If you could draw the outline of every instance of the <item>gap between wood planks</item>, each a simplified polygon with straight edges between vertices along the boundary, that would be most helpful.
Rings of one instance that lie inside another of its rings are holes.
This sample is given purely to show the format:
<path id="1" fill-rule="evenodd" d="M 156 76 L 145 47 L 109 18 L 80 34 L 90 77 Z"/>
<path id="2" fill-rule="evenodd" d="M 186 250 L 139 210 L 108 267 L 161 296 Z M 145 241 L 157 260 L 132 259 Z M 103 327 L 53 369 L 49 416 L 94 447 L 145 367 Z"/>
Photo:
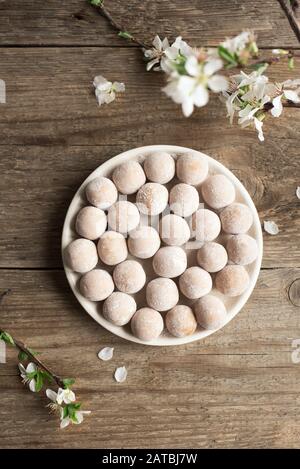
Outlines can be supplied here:
<path id="1" fill-rule="evenodd" d="M 7 267 L 3 266 L 5 267 L 0 267 L 0 271 L 52 271 L 58 271 L 60 272 L 65 270 L 62 266 L 52 267 Z M 293 268 L 291 269 L 300 269 L 300 267 L 296 266 L 291 267 L 279 266 L 276 266 L 272 267 L 261 267 L 261 271 L 281 270 Z"/>
<path id="2" fill-rule="evenodd" d="M 0 49 L 11 48 L 36 48 L 40 49 L 45 48 L 90 48 L 100 49 L 102 48 L 121 49 L 141 49 L 141 47 L 137 45 L 133 44 L 109 45 L 95 45 L 94 43 L 88 44 L 83 44 L 85 45 L 75 43 L 71 44 L 65 43 L 57 44 L 53 43 L 41 44 L 32 44 L 28 43 L 21 44 L 8 43 L 4 44 L 0 44 Z M 279 46 L 259 46 L 259 50 L 266 50 L 266 51 L 275 49 L 300 50 L 300 46 L 277 45 Z M 217 48 L 217 45 L 212 45 L 208 44 L 203 47 L 212 48 Z"/>

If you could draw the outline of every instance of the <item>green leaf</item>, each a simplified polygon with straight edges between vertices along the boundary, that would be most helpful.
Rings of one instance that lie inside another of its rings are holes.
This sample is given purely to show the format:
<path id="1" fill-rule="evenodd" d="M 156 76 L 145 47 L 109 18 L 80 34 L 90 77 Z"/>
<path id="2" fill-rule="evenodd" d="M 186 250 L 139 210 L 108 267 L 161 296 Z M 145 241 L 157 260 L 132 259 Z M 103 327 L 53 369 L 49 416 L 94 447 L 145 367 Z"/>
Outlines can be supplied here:
<path id="1" fill-rule="evenodd" d="M 73 403 L 67 404 L 65 408 L 67 408 L 68 415 L 72 421 L 73 420 L 74 422 L 78 422 L 76 415 L 76 413 L 81 407 L 81 403 L 79 402 L 75 403 Z"/>
<path id="2" fill-rule="evenodd" d="M 89 3 L 94 6 L 101 6 L 103 4 L 104 0 L 89 0 Z"/>
<path id="3" fill-rule="evenodd" d="M 27 354 L 23 351 L 20 351 L 18 355 L 18 359 L 21 361 L 28 360 L 29 358 Z"/>
<path id="4" fill-rule="evenodd" d="M 53 382 L 53 378 L 52 378 L 51 374 L 44 370 L 41 370 L 40 372 L 43 378 L 47 379 L 50 382 L 48 383 L 52 383 Z"/>
<path id="5" fill-rule="evenodd" d="M 38 371 L 35 379 L 36 381 L 36 392 L 42 391 L 41 390 L 43 386 L 44 381 L 43 379 L 43 375 L 41 371 Z"/>
<path id="6" fill-rule="evenodd" d="M 37 377 L 38 371 L 34 371 L 32 372 L 28 372 L 27 371 L 26 376 L 28 379 L 32 379 Z"/>
<path id="7" fill-rule="evenodd" d="M 229 64 L 229 65 L 234 66 L 238 65 L 238 63 L 234 55 L 229 52 L 224 46 L 220 45 L 218 48 L 218 52 L 219 56 Z"/>
<path id="8" fill-rule="evenodd" d="M 252 68 L 257 71 L 260 71 L 262 73 L 267 69 L 269 65 L 267 64 L 269 63 L 258 63 L 260 64 L 255 64 L 251 65 L 251 69 Z"/>
<path id="9" fill-rule="evenodd" d="M 290 70 L 294 69 L 294 57 L 289 57 L 288 62 L 288 67 Z"/>
<path id="10" fill-rule="evenodd" d="M 71 387 L 75 382 L 75 379 L 71 378 L 65 378 L 64 380 L 63 378 L 63 383 L 65 388 L 67 389 Z"/>
<path id="11" fill-rule="evenodd" d="M 14 341 L 11 335 L 8 333 L 4 331 L 0 334 L 0 340 L 2 340 L 6 343 L 11 345 L 15 345 Z"/>
<path id="12" fill-rule="evenodd" d="M 134 37 L 128 32 L 124 31 L 120 31 L 118 34 L 118 36 L 123 38 L 126 39 L 131 39 Z"/>

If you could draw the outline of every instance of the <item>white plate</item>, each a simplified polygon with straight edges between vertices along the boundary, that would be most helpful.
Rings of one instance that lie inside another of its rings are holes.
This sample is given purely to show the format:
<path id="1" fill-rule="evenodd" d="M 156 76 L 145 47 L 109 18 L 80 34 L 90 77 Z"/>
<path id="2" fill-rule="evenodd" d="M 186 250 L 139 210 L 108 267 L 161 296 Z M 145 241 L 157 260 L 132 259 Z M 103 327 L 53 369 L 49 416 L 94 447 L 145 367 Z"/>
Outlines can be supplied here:
<path id="1" fill-rule="evenodd" d="M 234 298 L 225 297 L 213 289 L 213 293 L 221 298 L 224 302 L 227 309 L 227 324 L 240 311 L 247 301 L 253 290 L 257 280 L 261 266 L 263 246 L 261 224 L 254 204 L 249 194 L 243 185 L 230 170 L 212 158 L 202 153 L 197 152 L 206 157 L 208 161 L 210 174 L 218 173 L 226 175 L 230 179 L 234 185 L 236 190 L 236 201 L 246 204 L 251 210 L 253 214 L 254 222 L 248 233 L 257 240 L 258 248 L 258 258 L 247 268 L 250 278 L 250 282 L 246 291 L 238 297 Z M 113 170 L 121 163 L 128 160 L 135 160 L 142 162 L 147 154 L 156 151 L 165 151 L 171 153 L 175 158 L 179 155 L 192 150 L 184 147 L 165 145 L 154 145 L 133 149 L 116 156 L 110 159 L 101 165 L 94 171 L 89 176 L 80 187 L 76 193 L 69 207 L 64 223 L 62 237 L 62 252 L 70 242 L 77 237 L 74 228 L 74 223 L 77 213 L 83 206 L 88 204 L 85 198 L 85 188 L 88 182 L 98 176 L 103 176 L 110 177 Z M 97 303 L 89 301 L 80 294 L 78 287 L 78 280 L 80 275 L 70 270 L 64 262 L 64 266 L 67 278 L 75 296 L 86 311 L 93 319 L 105 328 L 118 336 L 134 342 L 157 346 L 186 344 L 193 341 L 201 339 L 215 332 L 215 330 L 211 331 L 199 329 L 192 335 L 182 338 L 176 338 L 169 335 L 165 330 L 157 340 L 150 342 L 144 342 L 133 336 L 128 325 L 124 327 L 116 326 L 105 320 L 101 313 L 102 303 Z M 145 306 L 144 298 L 138 294 L 137 301 L 139 307 Z M 181 303 L 189 304 L 186 299 L 181 298 Z M 152 260 L 140 261 L 144 264 L 148 263 Z M 147 264 L 145 268 L 147 273 Z"/>

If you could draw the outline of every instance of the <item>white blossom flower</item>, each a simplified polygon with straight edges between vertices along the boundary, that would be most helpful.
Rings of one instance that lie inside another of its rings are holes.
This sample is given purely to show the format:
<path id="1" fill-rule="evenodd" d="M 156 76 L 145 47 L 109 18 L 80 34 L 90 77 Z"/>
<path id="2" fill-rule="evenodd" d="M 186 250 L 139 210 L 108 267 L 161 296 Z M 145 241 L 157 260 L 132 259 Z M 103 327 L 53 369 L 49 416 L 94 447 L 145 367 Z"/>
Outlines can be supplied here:
<path id="1" fill-rule="evenodd" d="M 20 373 L 24 384 L 28 384 L 29 388 L 32 392 L 36 392 L 36 383 L 35 379 L 30 377 L 30 375 L 35 373 L 37 370 L 37 366 L 33 363 L 29 363 L 26 368 L 22 365 L 24 364 L 19 363 L 18 368 L 19 366 Z"/>
<path id="2" fill-rule="evenodd" d="M 258 133 L 258 137 L 260 141 L 264 141 L 263 129 L 263 120 L 266 114 L 266 106 L 269 102 L 272 106 L 273 116 L 281 115 L 281 98 L 278 97 L 278 90 L 277 86 L 269 82 L 268 77 L 262 74 L 262 71 L 254 71 L 248 75 L 242 71 L 239 75 L 231 76 L 231 93 L 222 93 L 226 100 L 227 113 L 232 123 L 234 114 L 237 111 L 239 117 L 238 122 L 243 128 L 250 126 L 256 129 Z"/>
<path id="3" fill-rule="evenodd" d="M 69 417 L 69 416 L 62 418 L 62 414 L 61 417 L 60 429 L 66 428 L 69 424 L 80 424 L 82 423 L 84 419 L 84 415 L 87 415 L 91 413 L 91 411 L 83 411 L 77 410 L 79 411 L 75 411 L 73 418 Z"/>
<path id="4" fill-rule="evenodd" d="M 295 103 L 300 103 L 300 79 L 295 80 L 288 80 L 280 84 L 277 84 L 277 95 L 272 101 L 273 106 L 271 110 L 271 114 L 275 117 L 279 117 L 283 111 L 283 107 L 282 100 L 283 98 L 287 100 L 291 101 Z"/>
<path id="5" fill-rule="evenodd" d="M 71 423 L 76 424 L 82 423 L 84 416 L 91 413 L 90 411 L 73 410 L 72 414 L 68 414 L 68 405 L 69 405 L 75 402 L 75 396 L 74 392 L 69 389 L 65 389 L 59 388 L 57 393 L 51 389 L 47 389 L 46 392 L 47 397 L 53 402 L 48 405 L 54 411 L 58 411 L 60 414 L 61 423 L 60 424 L 60 428 L 62 429 L 66 427 Z M 64 408 L 62 405 L 64 402 L 66 405 Z M 67 409 L 67 415 L 65 414 Z"/>
<path id="6" fill-rule="evenodd" d="M 158 35 L 156 35 L 152 43 L 153 47 L 153 48 L 146 50 L 144 50 L 144 55 L 148 61 L 146 68 L 149 72 L 155 65 L 159 66 L 154 68 L 160 70 L 160 63 L 166 49 L 170 48 L 169 40 L 165 37 L 162 41 Z"/>
<path id="7" fill-rule="evenodd" d="M 292 80 L 287 80 L 277 86 L 281 89 L 283 94 L 286 99 L 295 103 L 299 103 L 300 101 L 300 79 L 296 79 Z"/>
<path id="8" fill-rule="evenodd" d="M 196 55 L 190 55 L 185 62 L 185 69 L 187 73 L 182 75 L 175 73 L 170 75 L 169 84 L 162 90 L 177 103 L 182 105 L 183 114 L 187 117 L 191 115 L 194 109 L 194 106 L 201 107 L 206 105 L 209 99 L 209 89 L 214 92 L 226 91 L 228 84 L 227 80 L 224 76 L 215 74 L 215 72 L 221 69 L 223 65 L 222 61 L 218 59 L 207 57 L 205 61 L 199 61 Z"/>
<path id="9" fill-rule="evenodd" d="M 95 93 L 99 106 L 103 104 L 108 104 L 115 100 L 116 94 L 118 92 L 125 92 L 125 84 L 118 82 L 111 82 L 107 80 L 102 76 L 99 75 L 94 78 L 93 84 L 95 88 Z"/>
<path id="10" fill-rule="evenodd" d="M 252 31 L 245 31 L 232 38 L 230 38 L 223 42 L 221 45 L 225 48 L 232 54 L 237 54 L 243 50 L 247 46 L 250 44 L 255 42 L 255 37 Z"/>
<path id="11" fill-rule="evenodd" d="M 68 404 L 75 401 L 76 399 L 75 393 L 70 389 L 69 388 L 65 389 L 59 388 L 57 393 L 56 393 L 50 389 L 47 389 L 46 392 L 47 397 L 54 402 L 56 402 L 59 406 L 63 403 Z"/>
<path id="12" fill-rule="evenodd" d="M 182 39 L 179 35 L 171 45 L 166 37 L 162 41 L 157 34 L 152 43 L 154 47 L 152 49 L 144 50 L 144 55 L 148 61 L 146 67 L 147 71 L 149 71 L 153 68 L 155 71 L 162 70 L 167 73 L 171 73 L 173 70 L 173 65 L 177 58 L 180 50 L 183 49 L 186 54 L 190 48 Z"/>

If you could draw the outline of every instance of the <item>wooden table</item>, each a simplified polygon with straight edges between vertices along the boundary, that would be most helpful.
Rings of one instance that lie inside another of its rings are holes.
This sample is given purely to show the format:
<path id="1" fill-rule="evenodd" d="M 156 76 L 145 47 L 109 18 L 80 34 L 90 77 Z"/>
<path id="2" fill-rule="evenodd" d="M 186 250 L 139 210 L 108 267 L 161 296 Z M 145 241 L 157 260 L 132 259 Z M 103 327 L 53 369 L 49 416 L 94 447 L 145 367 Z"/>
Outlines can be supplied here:
<path id="1" fill-rule="evenodd" d="M 164 77 L 146 72 L 140 50 L 117 37 L 105 20 L 83 0 L 69 2 L 30 0 L 0 1 L 1 78 L 7 85 L 7 103 L 0 105 L 0 153 L 1 219 L 0 242 L 1 290 L 13 289 L 1 306 L 1 326 L 42 353 L 41 357 L 61 376 L 76 376 L 76 392 L 92 414 L 81 426 L 59 431 L 57 420 L 46 411 L 47 398 L 25 391 L 19 378 L 14 350 L 9 350 L 7 364 L 0 364 L 0 444 L 1 448 L 156 447 L 298 447 L 300 439 L 300 365 L 291 363 L 292 340 L 300 337 L 300 228 L 299 205 L 295 192 L 300 182 L 300 110 L 285 109 L 284 116 L 265 124 L 266 142 L 260 144 L 254 131 L 244 131 L 228 124 L 224 109 L 216 98 L 205 108 L 199 109 L 187 120 L 179 108 L 160 92 Z M 188 146 L 206 152 L 229 167 L 243 182 L 254 199 L 261 218 L 274 220 L 280 227 L 279 236 L 264 235 L 264 259 L 257 286 L 243 311 L 225 328 L 202 341 L 185 346 L 166 348 L 144 347 L 119 339 L 97 325 L 78 304 L 68 286 L 62 267 L 60 241 L 63 221 L 72 196 L 84 178 L 102 162 L 124 150 L 139 146 L 160 143 Z M 300 47 L 276 1 L 253 2 L 193 0 L 107 1 L 106 6 L 127 30 L 148 42 L 157 33 L 171 37 L 178 33 L 194 45 L 215 45 L 224 38 L 251 26 L 257 34 L 259 45 L 266 50 L 276 47 Z M 97 108 L 91 81 L 97 74 L 126 83 L 126 93 L 110 106 Z M 285 65 L 276 65 L 271 73 L 277 80 L 300 76 L 299 61 L 294 71 L 288 72 Z M 104 346 L 115 346 L 115 360 L 105 363 L 97 360 L 97 352 Z M 126 364 L 129 374 L 125 384 L 116 384 L 113 379 L 114 368 Z"/>

